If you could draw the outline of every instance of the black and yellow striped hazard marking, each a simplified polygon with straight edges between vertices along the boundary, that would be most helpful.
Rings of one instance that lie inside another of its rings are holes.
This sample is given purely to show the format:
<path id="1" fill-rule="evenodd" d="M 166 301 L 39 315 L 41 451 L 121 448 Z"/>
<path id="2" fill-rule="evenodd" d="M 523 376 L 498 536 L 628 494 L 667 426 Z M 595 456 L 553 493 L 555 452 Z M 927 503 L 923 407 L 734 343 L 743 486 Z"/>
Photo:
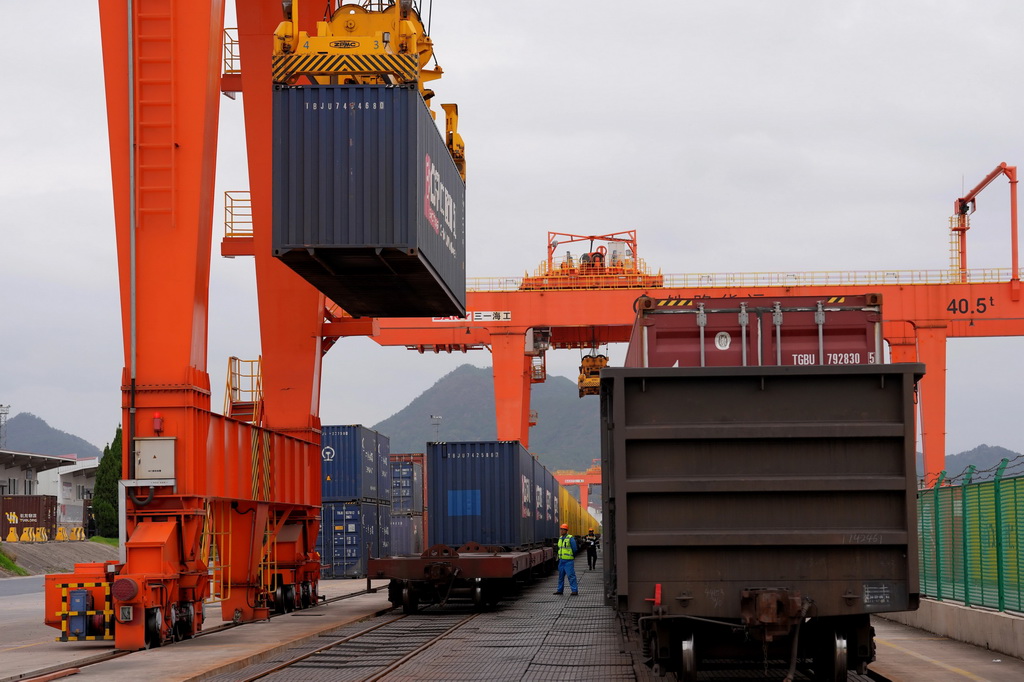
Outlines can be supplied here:
<path id="1" fill-rule="evenodd" d="M 693 306 L 693 299 L 662 299 L 657 302 L 657 307 L 668 307 Z"/>
<path id="2" fill-rule="evenodd" d="M 61 590 L 61 611 L 57 612 L 56 616 L 61 618 L 61 636 L 55 641 L 80 641 L 113 640 L 114 636 L 112 632 L 113 610 L 111 591 L 111 582 L 95 582 L 93 583 L 74 583 L 60 584 Z M 84 588 L 102 587 L 104 591 L 104 610 L 73 611 L 69 610 L 69 602 L 70 590 Z M 101 614 L 104 618 L 104 633 L 101 637 L 96 635 L 82 636 L 69 635 L 69 617 L 74 616 L 91 616 Z"/>
<path id="3" fill-rule="evenodd" d="M 837 297 L 831 297 L 826 301 L 830 304 L 837 304 L 845 302 L 845 296 L 841 296 Z"/>
<path id="4" fill-rule="evenodd" d="M 302 75 L 326 75 L 343 73 L 362 74 L 391 73 L 404 82 L 416 81 L 418 74 L 418 58 L 412 55 L 365 54 L 296 54 L 290 55 L 273 56 L 272 65 L 273 81 L 279 83 L 287 83 Z"/>

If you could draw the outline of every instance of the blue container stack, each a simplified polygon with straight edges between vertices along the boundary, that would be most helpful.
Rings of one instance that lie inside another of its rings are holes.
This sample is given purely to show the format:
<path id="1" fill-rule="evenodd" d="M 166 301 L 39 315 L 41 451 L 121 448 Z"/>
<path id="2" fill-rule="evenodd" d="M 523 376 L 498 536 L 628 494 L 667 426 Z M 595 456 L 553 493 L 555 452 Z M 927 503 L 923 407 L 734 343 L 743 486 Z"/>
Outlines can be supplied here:
<path id="1" fill-rule="evenodd" d="M 400 461 L 390 463 L 392 486 L 391 547 L 393 555 L 418 555 L 424 551 L 424 493 L 422 465 L 416 462 Z"/>
<path id="2" fill-rule="evenodd" d="M 360 425 L 322 426 L 322 516 L 317 548 L 321 555 L 324 577 L 362 577 L 366 575 L 367 558 L 391 555 L 391 470 L 389 465 L 390 443 L 388 437 Z"/>
<path id="3" fill-rule="evenodd" d="M 324 565 L 323 575 L 328 578 L 353 577 L 365 577 L 367 573 L 367 558 L 392 555 L 390 538 L 391 526 L 391 510 L 388 504 L 357 501 L 347 502 L 325 502 L 323 506 L 321 532 L 319 547 Z"/>

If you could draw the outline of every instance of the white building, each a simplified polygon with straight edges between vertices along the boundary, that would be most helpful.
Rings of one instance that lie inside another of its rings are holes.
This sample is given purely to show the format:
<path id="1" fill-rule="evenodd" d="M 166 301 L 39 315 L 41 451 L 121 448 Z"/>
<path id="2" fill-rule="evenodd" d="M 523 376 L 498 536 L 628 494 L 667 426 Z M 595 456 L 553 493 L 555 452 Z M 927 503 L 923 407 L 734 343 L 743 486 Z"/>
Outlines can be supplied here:
<path id="1" fill-rule="evenodd" d="M 45 476 L 48 471 L 76 463 L 75 457 L 43 455 L 6 450 L 0 450 L 0 496 L 52 494 L 40 490 L 40 482 Z"/>
<path id="2" fill-rule="evenodd" d="M 86 506 L 91 503 L 99 461 L 97 457 L 76 460 L 71 464 L 48 470 L 39 475 L 39 494 L 52 495 L 57 496 L 57 526 L 79 526 L 83 524 Z"/>

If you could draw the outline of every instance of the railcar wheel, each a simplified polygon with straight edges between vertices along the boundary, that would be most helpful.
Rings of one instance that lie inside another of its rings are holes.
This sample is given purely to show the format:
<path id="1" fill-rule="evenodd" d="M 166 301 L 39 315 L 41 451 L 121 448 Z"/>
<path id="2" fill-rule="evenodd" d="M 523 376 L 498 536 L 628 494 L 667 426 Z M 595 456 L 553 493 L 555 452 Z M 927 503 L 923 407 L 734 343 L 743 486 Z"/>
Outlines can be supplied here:
<path id="1" fill-rule="evenodd" d="M 412 587 L 407 585 L 402 590 L 402 597 L 403 613 L 411 615 L 417 613 L 418 609 L 418 596 Z"/>
<path id="2" fill-rule="evenodd" d="M 285 613 L 285 602 L 284 585 L 279 582 L 274 593 L 274 607 L 275 613 L 280 614 Z"/>
<path id="3" fill-rule="evenodd" d="M 145 648 L 148 649 L 160 647 L 162 643 L 161 631 L 162 627 L 162 614 L 160 608 L 151 608 L 145 610 L 145 622 L 144 626 Z"/>
<path id="4" fill-rule="evenodd" d="M 697 665 L 694 644 L 694 637 L 691 633 L 689 636 L 683 638 L 681 644 L 681 658 L 679 675 L 679 679 L 684 682 L 695 682 L 697 678 Z"/>
<path id="5" fill-rule="evenodd" d="M 294 585 L 286 585 L 284 588 L 284 597 L 285 601 L 284 606 L 286 614 L 296 610 L 296 593 Z"/>
<path id="6" fill-rule="evenodd" d="M 847 678 L 847 640 L 841 633 L 830 633 L 820 647 L 818 655 L 814 661 L 815 680 L 819 682 L 845 682 Z"/>

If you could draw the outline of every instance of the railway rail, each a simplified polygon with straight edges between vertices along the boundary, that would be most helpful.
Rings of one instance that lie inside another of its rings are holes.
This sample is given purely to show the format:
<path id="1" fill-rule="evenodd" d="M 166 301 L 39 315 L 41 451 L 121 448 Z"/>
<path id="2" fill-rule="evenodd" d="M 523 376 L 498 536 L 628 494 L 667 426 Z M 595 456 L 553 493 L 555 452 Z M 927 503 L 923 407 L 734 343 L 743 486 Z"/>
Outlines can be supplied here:
<path id="1" fill-rule="evenodd" d="M 114 660 L 128 655 L 134 652 L 119 650 L 112 650 L 106 652 L 90 655 L 71 664 L 59 664 L 8 677 L 0 678 L 0 682 L 39 682 L 58 679 L 76 674 L 88 667 Z M 320 606 L 364 595 L 375 593 L 384 588 L 370 588 L 321 600 Z M 197 634 L 196 638 L 204 637 L 234 629 L 245 624 L 230 622 L 207 628 Z M 273 613 L 269 617 L 273 619 L 285 613 Z"/>
<path id="2" fill-rule="evenodd" d="M 303 651 L 303 647 L 297 647 L 286 652 L 286 661 L 273 660 L 252 668 L 256 671 L 244 677 L 230 677 L 241 682 L 254 682 L 258 680 L 306 680 L 316 677 L 315 672 L 329 672 L 332 680 L 363 680 L 370 682 L 382 679 L 477 617 L 480 613 L 437 613 L 423 616 L 397 615 L 374 619 L 371 624 L 351 633 L 324 635 L 331 639 L 326 643 L 314 640 L 308 644 L 311 650 Z"/>

